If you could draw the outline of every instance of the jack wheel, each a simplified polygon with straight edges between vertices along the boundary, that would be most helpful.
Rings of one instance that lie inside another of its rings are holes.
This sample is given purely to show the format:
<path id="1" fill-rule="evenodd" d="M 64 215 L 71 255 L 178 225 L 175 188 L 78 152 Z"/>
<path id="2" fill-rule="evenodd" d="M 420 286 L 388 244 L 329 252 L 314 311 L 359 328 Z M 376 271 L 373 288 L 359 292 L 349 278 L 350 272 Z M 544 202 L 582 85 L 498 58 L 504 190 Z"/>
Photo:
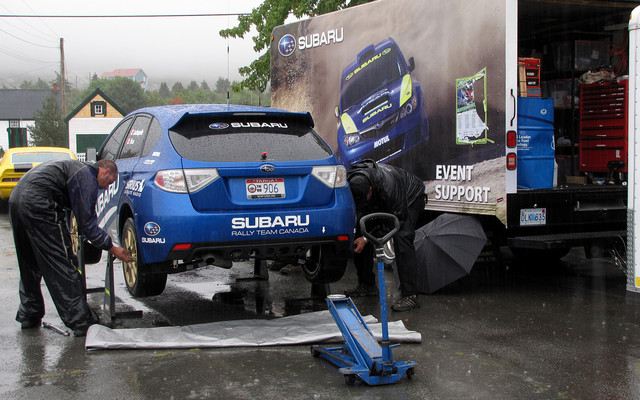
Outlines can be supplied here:
<path id="1" fill-rule="evenodd" d="M 409 368 L 406 372 L 407 379 L 411 380 L 413 377 L 415 372 L 413 367 L 411 368 Z"/>
<path id="2" fill-rule="evenodd" d="M 350 386 L 354 386 L 355 384 L 356 379 L 355 375 L 351 374 L 349 375 L 344 375 L 345 383 Z"/>

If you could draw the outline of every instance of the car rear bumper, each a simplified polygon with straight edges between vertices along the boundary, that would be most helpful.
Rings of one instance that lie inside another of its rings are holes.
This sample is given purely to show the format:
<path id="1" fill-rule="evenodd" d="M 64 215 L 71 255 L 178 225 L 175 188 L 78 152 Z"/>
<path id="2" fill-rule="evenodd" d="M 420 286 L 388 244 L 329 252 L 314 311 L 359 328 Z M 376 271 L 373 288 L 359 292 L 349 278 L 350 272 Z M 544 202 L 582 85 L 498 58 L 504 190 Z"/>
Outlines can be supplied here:
<path id="1" fill-rule="evenodd" d="M 7 200 L 9 199 L 11 192 L 16 185 L 15 181 L 14 183 L 8 184 L 0 184 L 0 199 Z"/>
<path id="2" fill-rule="evenodd" d="M 237 260 L 253 258 L 260 259 L 278 259 L 296 257 L 303 257 L 314 245 L 333 245 L 336 251 L 336 257 L 346 259 L 351 255 L 351 249 L 352 237 L 347 236 L 341 240 L 338 236 L 318 237 L 287 240 L 274 239 L 270 240 L 258 240 L 223 242 L 193 243 L 189 249 L 179 250 L 171 250 L 168 255 L 168 260 L 191 260 L 205 258 L 207 254 L 211 253 L 226 260 Z"/>
<path id="3" fill-rule="evenodd" d="M 266 258 L 270 259 L 304 254 L 312 245 L 333 243 L 342 251 L 350 251 L 356 220 L 355 207 L 348 188 L 337 190 L 333 202 L 324 207 L 263 210 L 250 212 L 246 210 L 209 212 L 195 212 L 187 196 L 173 196 L 172 201 L 164 201 L 143 210 L 139 208 L 135 219 L 141 253 L 144 263 L 155 263 L 174 260 L 192 261 L 203 253 L 214 251 L 228 259 L 241 259 L 249 257 Z"/>

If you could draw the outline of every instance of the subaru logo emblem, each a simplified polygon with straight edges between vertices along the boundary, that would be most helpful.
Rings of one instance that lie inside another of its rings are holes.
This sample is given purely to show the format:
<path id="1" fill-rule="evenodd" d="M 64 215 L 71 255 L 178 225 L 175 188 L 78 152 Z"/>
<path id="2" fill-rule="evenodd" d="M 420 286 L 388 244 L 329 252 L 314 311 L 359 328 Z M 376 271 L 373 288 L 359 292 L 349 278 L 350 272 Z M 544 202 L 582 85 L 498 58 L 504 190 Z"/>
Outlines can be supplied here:
<path id="1" fill-rule="evenodd" d="M 260 170 L 265 173 L 270 173 L 274 171 L 275 171 L 275 166 L 274 166 L 270 164 L 265 164 L 260 167 Z"/>
<path id="2" fill-rule="evenodd" d="M 294 37 L 290 34 L 285 34 L 280 40 L 278 44 L 278 50 L 282 56 L 287 57 L 291 55 L 295 51 L 296 45 L 296 41 Z"/>
<path id="3" fill-rule="evenodd" d="M 158 224 L 154 222 L 147 222 L 144 226 L 144 232 L 149 236 L 155 236 L 160 232 L 160 228 Z"/>
<path id="4" fill-rule="evenodd" d="M 209 125 L 209 128 L 214 130 L 225 129 L 229 127 L 229 124 L 221 122 L 217 123 L 213 123 Z"/>

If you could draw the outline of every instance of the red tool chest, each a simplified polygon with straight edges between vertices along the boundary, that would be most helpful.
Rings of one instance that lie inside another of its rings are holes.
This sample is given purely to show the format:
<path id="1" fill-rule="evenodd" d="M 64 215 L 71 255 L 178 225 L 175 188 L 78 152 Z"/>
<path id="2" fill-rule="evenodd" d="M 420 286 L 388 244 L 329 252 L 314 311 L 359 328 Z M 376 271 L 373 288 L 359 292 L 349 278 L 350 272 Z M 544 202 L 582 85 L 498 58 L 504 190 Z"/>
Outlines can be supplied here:
<path id="1" fill-rule="evenodd" d="M 520 57 L 518 61 L 519 71 L 519 95 L 522 97 L 541 97 L 541 85 L 540 76 L 541 64 L 540 59 L 534 58 L 524 58 Z"/>
<path id="2" fill-rule="evenodd" d="M 628 80 L 580 85 L 579 114 L 580 125 L 579 132 L 579 155 L 580 159 L 579 170 L 583 172 L 610 172 L 606 164 L 610 161 L 624 161 L 625 165 L 619 172 L 627 172 L 627 117 L 628 109 L 627 102 Z"/>

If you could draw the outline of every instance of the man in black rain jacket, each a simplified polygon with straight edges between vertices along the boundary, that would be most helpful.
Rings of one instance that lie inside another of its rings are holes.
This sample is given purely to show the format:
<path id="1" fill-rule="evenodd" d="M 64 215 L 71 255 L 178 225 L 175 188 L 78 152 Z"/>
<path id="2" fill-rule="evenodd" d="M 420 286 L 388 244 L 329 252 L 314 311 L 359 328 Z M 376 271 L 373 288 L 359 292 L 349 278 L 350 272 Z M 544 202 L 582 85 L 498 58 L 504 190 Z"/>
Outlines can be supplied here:
<path id="1" fill-rule="evenodd" d="M 392 305 L 394 311 L 406 311 L 420 306 L 417 299 L 417 262 L 414 245 L 415 230 L 418 219 L 426 204 L 425 185 L 419 178 L 400 168 L 384 164 L 378 164 L 371 160 L 364 160 L 351 166 L 348 171 L 348 179 L 355 202 L 359 220 L 362 216 L 375 212 L 391 213 L 397 217 L 401 227 L 394 237 L 397 270 L 400 281 L 400 290 L 401 298 Z M 358 276 L 358 286 L 354 289 L 345 291 L 345 294 L 353 297 L 377 294 L 373 264 L 375 248 L 365 238 L 357 234 L 354 243 L 354 262 Z"/>
<path id="2" fill-rule="evenodd" d="M 114 246 L 108 234 L 98 226 L 95 208 L 99 189 L 105 189 L 118 178 L 117 166 L 112 161 L 102 160 L 95 165 L 75 160 L 55 160 L 38 165 L 25 174 L 12 191 L 9 200 L 9 213 L 20 272 L 20 304 L 16 318 L 23 329 L 38 327 L 45 312 L 45 307 L 40 285 L 43 277 L 60 317 L 66 326 L 73 330 L 76 336 L 83 336 L 90 325 L 97 323 L 100 319 L 87 303 L 83 291 L 83 284 L 78 269 L 78 260 L 72 249 L 71 238 L 65 211 L 70 208 L 77 220 L 79 229 L 95 247 L 108 251 L 121 260 L 129 262 L 133 259 L 123 247 Z"/>

